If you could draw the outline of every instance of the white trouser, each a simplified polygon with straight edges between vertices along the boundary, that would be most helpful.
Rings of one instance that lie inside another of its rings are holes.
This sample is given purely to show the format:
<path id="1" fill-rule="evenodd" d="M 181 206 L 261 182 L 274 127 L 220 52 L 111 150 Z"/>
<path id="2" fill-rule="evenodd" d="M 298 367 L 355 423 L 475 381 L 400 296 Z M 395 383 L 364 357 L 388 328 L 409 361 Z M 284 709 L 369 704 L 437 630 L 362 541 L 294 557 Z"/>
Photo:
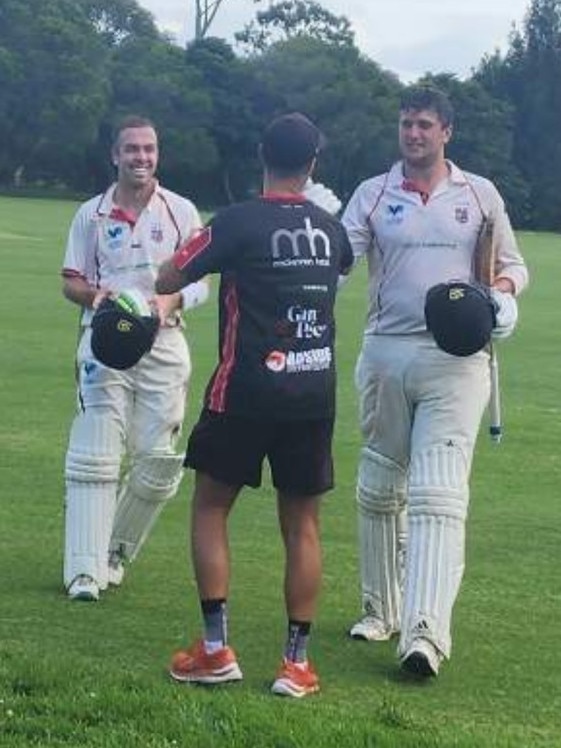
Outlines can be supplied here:
<path id="1" fill-rule="evenodd" d="M 384 514 L 395 517 L 399 509 L 399 496 L 406 485 L 407 531 L 406 567 L 401 612 L 386 623 L 401 622 L 400 653 L 422 632 L 447 657 L 450 651 L 450 627 L 452 608 L 462 576 L 464 553 L 464 526 L 469 498 L 468 483 L 473 451 L 481 419 L 489 397 L 489 377 L 488 354 L 484 351 L 465 358 L 451 356 L 438 349 L 428 334 L 404 336 L 366 335 L 355 371 L 363 445 L 359 467 L 359 525 L 364 522 L 364 481 L 378 461 L 397 466 L 393 471 L 383 470 L 383 479 L 372 478 L 370 490 L 365 490 L 379 505 L 370 509 L 368 522 L 386 521 Z M 388 552 L 384 544 L 360 540 L 363 598 L 380 599 L 378 609 L 392 611 L 395 606 L 397 579 L 385 579 L 379 589 L 372 590 L 372 582 L 380 578 L 379 569 L 385 568 L 395 575 L 399 573 L 399 563 L 377 557 Z M 384 496 L 381 490 L 393 473 L 396 485 L 386 487 Z M 388 544 L 392 553 L 399 553 L 399 542 Z M 386 600 L 389 590 L 394 598 Z"/>
<path id="2" fill-rule="evenodd" d="M 126 371 L 113 370 L 100 364 L 92 355 L 90 346 L 91 332 L 89 328 L 83 332 L 77 354 L 78 386 L 78 411 L 71 430 L 66 459 L 66 515 L 64 581 L 67 587 L 77 575 L 87 573 L 94 577 L 102 588 L 107 584 L 107 561 L 116 509 L 120 478 L 127 482 L 129 473 L 140 462 L 150 467 L 158 455 L 167 458 L 174 453 L 184 418 L 188 383 L 191 371 L 190 354 L 183 332 L 178 328 L 166 328 L 160 331 L 150 353 L 144 356 L 137 365 Z M 161 469 L 156 469 L 154 507 L 177 486 L 178 480 L 169 474 L 169 491 L 162 491 Z M 144 476 L 147 469 L 143 468 L 137 472 Z M 147 517 L 146 522 L 153 522 L 153 517 Z M 148 486 L 154 482 L 146 479 Z"/>

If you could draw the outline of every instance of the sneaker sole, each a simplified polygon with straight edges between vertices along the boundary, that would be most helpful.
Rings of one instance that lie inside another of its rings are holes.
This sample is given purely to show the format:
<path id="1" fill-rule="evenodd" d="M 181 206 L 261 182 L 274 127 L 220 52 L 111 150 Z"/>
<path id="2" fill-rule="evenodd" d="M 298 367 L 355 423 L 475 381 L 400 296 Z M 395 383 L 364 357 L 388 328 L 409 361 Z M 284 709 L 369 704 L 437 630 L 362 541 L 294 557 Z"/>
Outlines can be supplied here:
<path id="1" fill-rule="evenodd" d="M 402 661 L 401 666 L 404 671 L 410 675 L 419 678 L 427 678 L 434 677 L 438 674 L 432 667 L 426 655 L 420 652 L 412 652 L 407 658 Z"/>
<path id="2" fill-rule="evenodd" d="M 243 674 L 237 663 L 221 670 L 210 673 L 200 674 L 202 673 L 185 674 L 172 670 L 169 671 L 171 678 L 178 682 L 185 683 L 191 683 L 207 685 L 214 685 L 231 682 L 240 682 L 243 678 Z"/>
<path id="3" fill-rule="evenodd" d="M 319 685 L 307 687 L 297 687 L 291 680 L 281 678 L 276 680 L 271 687 L 271 692 L 276 695 L 297 698 L 301 698 L 305 696 L 319 692 Z"/>
<path id="4" fill-rule="evenodd" d="M 94 593 L 85 591 L 74 593 L 68 595 L 69 600 L 75 601 L 90 602 L 95 602 L 99 601 L 99 595 L 95 595 Z"/>
<path id="5" fill-rule="evenodd" d="M 365 634 L 358 632 L 353 632 L 351 629 L 348 633 L 348 636 L 352 639 L 362 641 L 378 642 L 389 641 L 394 634 L 394 632 L 389 633 L 381 636 L 369 636 Z"/>

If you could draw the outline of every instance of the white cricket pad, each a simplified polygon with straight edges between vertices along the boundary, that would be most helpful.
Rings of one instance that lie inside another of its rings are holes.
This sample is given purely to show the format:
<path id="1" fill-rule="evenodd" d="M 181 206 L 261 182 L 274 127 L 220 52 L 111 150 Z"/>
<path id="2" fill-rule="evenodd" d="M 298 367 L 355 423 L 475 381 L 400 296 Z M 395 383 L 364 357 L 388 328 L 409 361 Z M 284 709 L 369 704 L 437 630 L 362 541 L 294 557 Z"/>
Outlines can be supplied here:
<path id="1" fill-rule="evenodd" d="M 102 590 L 107 587 L 107 564 L 109 540 L 115 509 L 120 461 L 121 442 L 118 428 L 110 419 L 91 411 L 77 415 L 71 429 L 65 467 L 66 486 L 65 509 L 64 583 L 67 588 L 77 576 L 84 574 L 91 576 Z"/>
<path id="2" fill-rule="evenodd" d="M 390 631 L 400 630 L 402 562 L 406 537 L 403 533 L 403 523 L 400 519 L 404 512 L 406 493 L 406 472 L 395 462 L 364 446 L 361 453 L 357 483 L 358 529 L 363 613 L 378 617 Z"/>
<path id="3" fill-rule="evenodd" d="M 112 536 L 110 542 L 110 550 L 119 550 L 131 562 L 136 557 L 163 508 L 164 504 L 176 494 L 183 474 L 183 456 L 165 452 L 154 452 L 138 457 L 131 467 L 119 494 Z"/>
<path id="4" fill-rule="evenodd" d="M 398 653 L 402 656 L 409 651 L 415 639 L 428 639 L 444 656 L 449 657 L 451 646 L 450 630 L 452 610 L 463 575 L 465 546 L 465 523 L 469 498 L 467 458 L 457 446 L 436 446 L 414 456 L 411 464 L 408 511 L 408 543 L 401 634 Z"/>

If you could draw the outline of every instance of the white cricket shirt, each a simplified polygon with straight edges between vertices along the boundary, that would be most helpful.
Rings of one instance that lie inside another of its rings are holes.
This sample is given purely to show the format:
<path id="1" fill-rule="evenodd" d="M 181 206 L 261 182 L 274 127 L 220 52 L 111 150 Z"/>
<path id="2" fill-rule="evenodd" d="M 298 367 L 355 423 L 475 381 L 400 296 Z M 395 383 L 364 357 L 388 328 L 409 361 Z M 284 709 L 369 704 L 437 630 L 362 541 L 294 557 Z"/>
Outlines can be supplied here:
<path id="1" fill-rule="evenodd" d="M 519 251 L 502 199 L 494 185 L 485 178 L 464 172 L 449 161 L 450 175 L 438 185 L 425 202 L 418 191 L 412 191 L 404 177 L 402 162 L 398 162 L 386 173 L 362 182 L 354 192 L 341 218 L 352 245 L 355 261 L 366 254 L 369 271 L 369 309 L 365 334 L 405 334 L 425 331 L 424 304 L 427 290 L 435 284 L 455 280 L 472 282 L 474 255 L 478 236 L 484 215 L 494 219 L 497 248 L 497 274 L 512 281 L 518 294 L 527 284 L 527 270 Z"/>
<path id="2" fill-rule="evenodd" d="M 125 214 L 113 201 L 116 184 L 112 184 L 106 192 L 87 201 L 78 210 L 70 226 L 62 273 L 65 277 L 82 276 L 94 287 L 106 287 L 116 292 L 133 287 L 141 291 L 149 298 L 155 294 L 154 284 L 159 266 L 202 225 L 197 209 L 189 200 L 161 187 L 157 184 L 148 204 L 135 220 Z M 89 324 L 93 313 L 93 309 L 84 309 L 83 324 Z"/>

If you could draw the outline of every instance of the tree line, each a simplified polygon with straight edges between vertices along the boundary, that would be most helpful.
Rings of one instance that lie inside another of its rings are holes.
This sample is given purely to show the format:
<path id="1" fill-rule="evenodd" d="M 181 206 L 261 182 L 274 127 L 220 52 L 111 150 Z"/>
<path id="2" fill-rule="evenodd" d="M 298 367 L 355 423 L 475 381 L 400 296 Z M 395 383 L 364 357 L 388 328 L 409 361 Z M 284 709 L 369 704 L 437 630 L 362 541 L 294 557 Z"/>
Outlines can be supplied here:
<path id="1" fill-rule="evenodd" d="M 133 0 L 1 0 L 0 23 L 0 184 L 6 189 L 42 186 L 89 193 L 101 190 L 113 176 L 108 155 L 114 123 L 126 113 L 148 115 L 158 126 L 162 148 L 160 176 L 166 185 L 192 197 L 201 206 L 213 207 L 246 197 L 260 188 L 256 148 L 264 125 L 278 112 L 301 110 L 318 122 L 329 142 L 317 175 L 345 200 L 360 180 L 385 170 L 396 157 L 398 99 L 404 85 L 398 77 L 359 51 L 348 19 L 330 13 L 314 0 L 281 0 L 272 3 L 236 35 L 235 47 L 216 37 L 199 38 L 183 49 L 157 29 L 153 17 Z M 464 81 L 446 72 L 424 75 L 419 82 L 432 82 L 450 93 L 456 112 L 455 134 L 447 153 L 465 169 L 488 176 L 500 187 L 517 228 L 561 230 L 561 138 L 557 135 L 561 119 L 561 0 L 531 0 L 521 29 L 512 30 L 507 51 L 487 54 Z"/>

